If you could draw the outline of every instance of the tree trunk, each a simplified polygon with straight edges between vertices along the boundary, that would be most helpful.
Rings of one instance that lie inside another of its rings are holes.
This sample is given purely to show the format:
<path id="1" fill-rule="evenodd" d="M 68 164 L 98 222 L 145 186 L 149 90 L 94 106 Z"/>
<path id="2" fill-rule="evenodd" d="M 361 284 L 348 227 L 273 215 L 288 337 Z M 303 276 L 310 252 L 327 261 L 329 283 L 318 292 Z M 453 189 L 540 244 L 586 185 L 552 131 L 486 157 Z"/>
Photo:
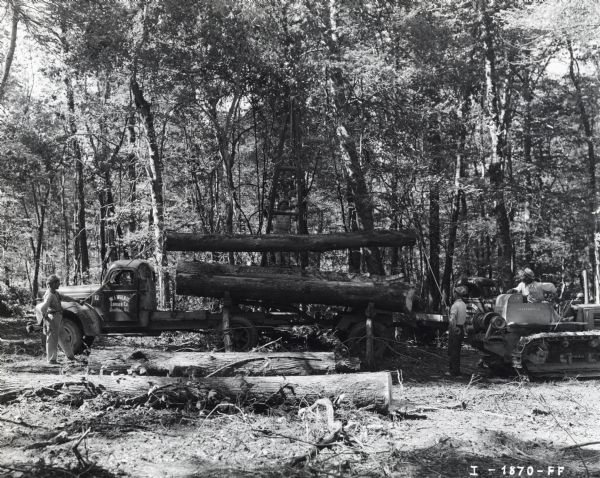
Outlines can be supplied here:
<path id="1" fill-rule="evenodd" d="M 100 261 L 102 265 L 102 270 L 103 274 L 106 270 L 107 266 L 106 257 L 107 259 L 107 249 L 106 240 L 107 236 L 106 232 L 107 218 L 106 201 L 105 197 L 105 193 L 101 188 L 98 192 L 99 210 L 100 221 L 99 222 L 99 229 L 100 251 Z"/>
<path id="2" fill-rule="evenodd" d="M 285 274 L 274 274 L 263 271 L 260 267 L 248 267 L 241 271 L 235 267 L 228 270 L 221 265 L 214 266 L 197 262 L 178 262 L 176 276 L 177 294 L 205 297 L 223 297 L 228 292 L 234 301 L 258 300 L 274 304 L 307 303 L 366 307 L 372 301 L 376 308 L 394 311 L 411 311 L 414 289 L 408 284 L 398 282 L 379 280 L 335 281 L 303 275 Z"/>
<path id="3" fill-rule="evenodd" d="M 440 191 L 439 176 L 441 168 L 441 139 L 438 131 L 439 127 L 439 123 L 436 118 L 428 127 L 434 130 L 429 136 L 427 143 L 430 155 L 430 171 L 431 175 L 429 195 L 429 264 L 427 278 L 430 310 L 439 310 L 441 301 L 440 278 L 440 237 L 441 233 L 440 222 Z"/>
<path id="4" fill-rule="evenodd" d="M 5 57 L 3 73 L 0 82 L 0 102 L 3 99 L 6 91 L 6 87 L 10 73 L 15 52 L 18 29 L 18 25 L 20 13 L 18 8 L 18 4 L 15 0 L 14 2 L 8 2 L 12 9 L 11 32 L 10 36 L 9 47 Z"/>
<path id="5" fill-rule="evenodd" d="M 295 171 L 297 214 L 297 234 L 304 235 L 308 234 L 308 223 L 307 196 L 303 155 L 301 113 L 298 102 L 291 100 L 292 108 L 292 125 L 291 129 L 292 137 L 292 145 L 296 171 Z M 302 268 L 307 268 L 309 264 L 308 251 L 300 251 L 300 264 Z"/>
<path id="6" fill-rule="evenodd" d="M 531 211 L 533 204 L 533 183 L 531 175 L 532 159 L 532 109 L 533 93 L 531 87 L 531 82 L 530 73 L 526 71 L 523 80 L 522 96 L 524 101 L 523 124 L 523 158 L 526 166 L 525 171 L 525 183 L 527 188 L 526 197 L 526 203 L 525 207 L 527 211 Z M 531 221 L 525 226 L 524 239 L 524 251 L 525 263 L 531 266 L 533 262 L 533 251 L 531 246 L 532 232 L 530 225 Z"/>
<path id="7" fill-rule="evenodd" d="M 86 382 L 102 388 L 106 391 L 131 397 L 148 396 L 151 389 L 155 395 L 168 394 L 169 390 L 178 387 L 194 392 L 194 401 L 207 398 L 207 394 L 216 392 L 221 398 L 227 398 L 233 403 L 249 404 L 258 403 L 268 406 L 285 405 L 289 406 L 310 405 L 319 398 L 343 396 L 342 404 L 349 404 L 357 408 L 364 408 L 383 413 L 387 413 L 392 397 L 392 381 L 390 372 L 284 377 L 220 377 L 197 379 L 163 377 L 119 376 L 65 375 L 61 376 L 38 374 L 1 374 L 0 379 L 0 392 L 48 387 L 60 383 L 78 384 Z"/>
<path id="8" fill-rule="evenodd" d="M 594 144 L 594 135 L 592 123 L 585 105 L 578 72 L 575 71 L 576 63 L 572 47 L 571 42 L 567 41 L 568 50 L 570 55 L 569 72 L 571 80 L 575 89 L 576 98 L 581 120 L 585 135 L 585 140 L 588 152 L 589 196 L 589 206 L 591 238 L 591 242 L 593 249 L 593 254 L 591 254 L 595 297 L 596 303 L 600 303 L 600 256 L 599 252 L 600 242 L 600 234 L 596 210 L 597 210 L 597 195 L 596 162 Z"/>
<path id="9" fill-rule="evenodd" d="M 50 183 L 47 188 L 41 203 L 39 199 L 34 185 L 32 185 L 33 206 L 36 218 L 36 232 L 34 241 L 33 235 L 29 237 L 34 263 L 33 277 L 31 282 L 32 292 L 32 302 L 35 306 L 39 289 L 39 278 L 41 262 L 41 256 L 44 233 L 46 211 L 51 188 Z M 26 204 L 23 204 L 26 217 L 31 220 Z"/>
<path id="10" fill-rule="evenodd" d="M 467 131 L 464 123 L 462 123 L 458 145 L 458 151 L 456 155 L 454 178 L 454 187 L 451 213 L 444 269 L 442 280 L 442 289 L 447 301 L 452 297 L 451 281 L 453 270 L 454 257 L 460 212 L 464 199 L 464 194 L 461 185 L 461 179 L 463 164 L 463 157 L 467 136 Z M 470 97 L 465 97 L 463 105 L 459 111 L 459 120 L 464 122 L 470 109 Z"/>
<path id="11" fill-rule="evenodd" d="M 148 170 L 151 182 L 152 212 L 155 248 L 154 252 L 158 277 L 157 284 L 159 306 L 164 308 L 166 304 L 166 295 L 165 268 L 167 264 L 164 248 L 164 208 L 162 162 L 154 122 L 154 116 L 150 104 L 145 98 L 134 75 L 130 80 L 130 86 L 134 99 L 137 111 L 142 120 L 148 144 L 149 164 Z"/>
<path id="12" fill-rule="evenodd" d="M 486 112 L 491 143 L 491 159 L 488 172 L 490 180 L 491 192 L 491 199 L 495 204 L 494 213 L 496 220 L 499 245 L 498 250 L 498 269 L 503 288 L 509 288 L 513 280 L 513 276 L 511 260 L 512 256 L 512 243 L 509 219 L 504 196 L 504 169 L 506 165 L 508 122 L 505 121 L 508 107 L 507 103 L 502 104 L 501 97 L 501 85 L 498 77 L 494 39 L 494 23 L 493 14 L 488 11 L 487 0 L 482 0 L 480 5 L 481 21 L 481 34 L 484 50 L 484 54 L 486 89 Z M 504 91 L 506 97 L 510 86 L 506 85 Z"/>
<path id="13" fill-rule="evenodd" d="M 89 257 L 87 241 L 85 202 L 85 191 L 83 163 L 83 158 L 79 142 L 77 138 L 77 126 L 75 118 L 75 108 L 73 87 L 71 77 L 67 75 L 64 80 L 66 86 L 66 90 L 68 111 L 68 125 L 71 138 L 71 143 L 73 154 L 75 174 L 76 204 L 76 221 L 77 225 L 75 233 L 76 237 L 77 253 L 76 255 L 79 260 L 79 272 L 82 280 L 85 282 L 89 271 Z"/>
<path id="14" fill-rule="evenodd" d="M 62 220 L 64 231 L 63 239 L 64 267 L 64 273 L 63 280 L 65 285 L 70 285 L 70 271 L 71 263 L 70 258 L 71 254 L 70 247 L 70 225 L 67 212 L 65 185 L 65 176 L 63 171 L 61 178 L 61 185 L 60 196 Z"/>
<path id="15" fill-rule="evenodd" d="M 251 252 L 288 251 L 293 252 L 310 251 L 321 252 L 329 250 L 347 249 L 378 246 L 391 247 L 398 247 L 416 244 L 416 234 L 410 230 L 395 231 L 389 230 L 379 230 L 351 233 L 340 233 L 315 235 L 263 235 L 259 236 L 243 235 L 201 235 L 190 233 L 182 233 L 166 232 L 166 250 L 173 251 L 242 251 Z"/>
<path id="16" fill-rule="evenodd" d="M 455 249 L 458 226 L 458 222 L 460 214 L 461 201 L 463 193 L 457 176 L 455 183 L 455 187 L 448 235 L 448 239 L 443 277 L 442 278 L 442 290 L 446 298 L 449 299 L 452 295 L 451 284 L 451 280 L 453 268 L 453 260 Z M 457 167 L 459 167 L 460 155 L 457 155 Z"/>
<path id="17" fill-rule="evenodd" d="M 212 376 L 259 375 L 280 375 L 287 376 L 324 374 L 333 373 L 338 369 L 358 371 L 360 367 L 359 359 L 336 360 L 334 352 L 304 352 L 246 353 L 178 352 L 166 352 L 153 349 L 137 349 L 133 350 L 129 347 L 112 347 L 104 349 L 93 349 L 88 362 L 89 369 L 97 373 L 101 368 L 105 374 L 115 373 L 127 373 L 130 369 L 139 373 L 143 369 L 147 375 L 191 376 L 198 377 Z"/>
<path id="18" fill-rule="evenodd" d="M 236 193 L 236 188 L 233 175 L 236 146 L 236 141 L 232 139 L 232 135 L 234 119 L 238 112 L 239 104 L 241 100 L 241 94 L 236 92 L 233 96 L 223 124 L 221 123 L 217 109 L 217 104 L 220 98 L 211 98 L 209 105 L 206 110 L 212 122 L 223 166 L 224 180 L 224 188 L 226 213 L 225 224 L 225 232 L 232 235 L 234 230 L 233 224 L 234 212 L 235 206 L 242 213 L 241 207 L 238 203 Z M 232 251 L 229 255 L 229 261 L 232 265 L 235 259 Z"/>
<path id="19" fill-rule="evenodd" d="M 103 191 L 99 192 L 99 197 L 101 208 L 100 217 L 101 215 L 101 229 L 103 227 L 104 238 L 102 240 L 104 244 L 104 252 L 103 250 L 101 256 L 103 271 L 107 264 L 119 259 L 119 253 L 117 245 L 117 236 L 120 240 L 122 236 L 122 230 L 119 224 L 111 225 L 111 218 L 115 218 L 115 204 L 113 192 L 113 187 L 111 177 L 110 168 L 106 168 L 103 175 L 104 183 Z"/>
<path id="20" fill-rule="evenodd" d="M 353 233 L 359 232 L 358 222 L 357 221 L 355 205 L 352 193 L 352 189 L 349 181 L 347 181 L 347 191 L 346 195 L 347 203 L 347 222 L 349 230 Z M 350 273 L 360 273 L 361 269 L 362 255 L 360 248 L 350 248 L 348 251 L 348 269 Z"/>
<path id="21" fill-rule="evenodd" d="M 357 216 L 358 224 L 362 231 L 372 231 L 374 227 L 373 204 L 366 178 L 365 169 L 361 159 L 363 148 L 359 151 L 356 144 L 355 131 L 349 130 L 350 124 L 361 123 L 358 113 L 352 110 L 345 91 L 346 85 L 341 68 L 333 66 L 328 68 L 331 94 L 333 100 L 336 134 L 348 182 L 351 189 Z M 329 0 L 329 34 L 326 39 L 331 57 L 334 61 L 339 61 L 341 57 L 337 23 L 338 19 L 338 9 L 337 0 Z M 365 258 L 368 271 L 373 274 L 384 275 L 384 270 L 380 252 L 378 248 L 372 246 L 365 249 Z"/>
<path id="22" fill-rule="evenodd" d="M 272 159 L 273 165 L 273 175 L 271 187 L 268 196 L 266 231 L 267 235 L 272 231 L 273 223 L 273 212 L 275 209 L 277 186 L 280 181 L 281 172 L 281 168 L 283 161 L 283 157 L 285 142 L 287 135 L 288 127 L 290 120 L 290 114 L 285 114 L 283 123 L 275 155 Z M 266 255 L 263 261 L 266 265 Z"/>
<path id="23" fill-rule="evenodd" d="M 136 164 L 137 160 L 136 149 L 137 135 L 135 126 L 136 122 L 135 112 L 131 112 L 127 122 L 127 146 L 128 152 L 126 156 L 126 176 L 128 180 L 129 187 L 127 193 L 127 202 L 131 204 L 135 204 L 137 200 L 137 172 Z M 137 229 L 137 223 L 134 211 L 129 211 L 127 226 L 127 230 L 131 234 L 135 233 Z M 136 258 L 138 254 L 137 246 L 130 243 L 128 248 L 127 253 L 130 258 Z M 119 190 L 119 204 L 121 204 L 123 191 Z"/>

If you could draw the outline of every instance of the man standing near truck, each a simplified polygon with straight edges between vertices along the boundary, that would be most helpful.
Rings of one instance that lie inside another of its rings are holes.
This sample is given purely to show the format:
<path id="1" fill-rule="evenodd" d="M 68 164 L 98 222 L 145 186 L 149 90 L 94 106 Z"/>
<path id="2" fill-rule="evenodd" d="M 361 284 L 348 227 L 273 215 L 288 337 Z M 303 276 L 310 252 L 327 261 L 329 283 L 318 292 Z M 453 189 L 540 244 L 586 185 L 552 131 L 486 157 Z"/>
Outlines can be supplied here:
<path id="1" fill-rule="evenodd" d="M 449 371 L 450 375 L 457 376 L 461 375 L 460 366 L 460 356 L 464 332 L 464 327 L 466 319 L 466 304 L 462 298 L 468 294 L 467 286 L 461 285 L 454 288 L 455 300 L 450 309 L 449 322 L 449 339 L 448 343 Z"/>
<path id="2" fill-rule="evenodd" d="M 42 302 L 36 306 L 36 316 L 43 321 L 43 329 L 46 336 L 46 350 L 48 363 L 53 364 L 57 363 L 58 344 L 70 361 L 75 359 L 71 346 L 64 336 L 62 311 L 61 300 L 74 301 L 74 299 L 60 295 L 57 290 L 60 284 L 60 278 L 54 274 L 48 277 L 47 282 L 48 288 L 44 295 Z"/>

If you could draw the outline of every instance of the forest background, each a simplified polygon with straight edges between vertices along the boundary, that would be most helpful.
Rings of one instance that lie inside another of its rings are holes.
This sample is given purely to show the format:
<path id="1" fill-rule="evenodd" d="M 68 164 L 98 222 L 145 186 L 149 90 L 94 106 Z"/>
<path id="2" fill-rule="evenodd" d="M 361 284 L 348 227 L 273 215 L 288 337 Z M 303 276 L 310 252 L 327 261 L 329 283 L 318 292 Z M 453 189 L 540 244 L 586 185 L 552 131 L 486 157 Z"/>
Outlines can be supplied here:
<path id="1" fill-rule="evenodd" d="M 27 288 L 35 296 L 45 276 L 58 271 L 66 284 L 97 282 L 109 261 L 121 258 L 146 258 L 155 265 L 163 290 L 167 289 L 176 257 L 164 251 L 165 231 L 254 234 L 272 234 L 282 199 L 289 199 L 294 233 L 307 234 L 380 229 L 414 229 L 418 244 L 410 248 L 363 249 L 296 258 L 303 266 L 377 274 L 403 274 L 435 308 L 450 294 L 450 284 L 461 274 L 495 277 L 505 288 L 512 286 L 516 270 L 529 265 L 544 278 L 571 283 L 586 269 L 595 285 L 599 274 L 596 152 L 600 70 L 600 7 L 596 1 L 432 0 L 210 0 L 4 0 L 1 20 L 0 137 L 0 278 L 4 286 Z M 270 260 L 257 254 L 195 254 L 200 259 L 260 264 Z"/>

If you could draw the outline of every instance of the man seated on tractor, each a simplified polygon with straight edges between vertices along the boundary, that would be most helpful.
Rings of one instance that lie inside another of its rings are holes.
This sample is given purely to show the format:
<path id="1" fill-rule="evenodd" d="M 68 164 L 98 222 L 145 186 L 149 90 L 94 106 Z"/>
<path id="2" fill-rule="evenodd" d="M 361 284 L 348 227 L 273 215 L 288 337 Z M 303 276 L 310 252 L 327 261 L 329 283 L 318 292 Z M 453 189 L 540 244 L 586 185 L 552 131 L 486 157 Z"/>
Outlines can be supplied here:
<path id="1" fill-rule="evenodd" d="M 536 280 L 534 271 L 529 268 L 525 268 L 521 273 L 521 281 L 517 286 L 517 287 L 508 291 L 510 293 L 520 293 L 523 295 L 524 301 L 531 303 L 540 303 L 545 301 L 545 293 L 556 294 L 556 287 L 550 283 L 543 283 Z"/>
<path id="2" fill-rule="evenodd" d="M 562 321 L 572 321 L 576 318 L 578 306 L 584 303 L 584 292 L 579 292 L 573 300 L 569 301 L 564 311 Z"/>

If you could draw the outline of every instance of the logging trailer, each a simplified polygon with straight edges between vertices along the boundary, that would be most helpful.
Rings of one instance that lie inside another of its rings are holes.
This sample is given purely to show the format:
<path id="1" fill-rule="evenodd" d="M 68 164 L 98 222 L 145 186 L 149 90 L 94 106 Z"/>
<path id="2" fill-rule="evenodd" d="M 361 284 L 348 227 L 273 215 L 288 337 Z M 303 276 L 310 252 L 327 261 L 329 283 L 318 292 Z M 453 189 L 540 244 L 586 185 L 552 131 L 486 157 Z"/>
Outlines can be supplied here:
<path id="1" fill-rule="evenodd" d="M 90 346 L 96 336 L 116 334 L 123 335 L 157 335 L 165 331 L 181 331 L 222 330 L 224 315 L 228 318 L 232 348 L 236 350 L 249 350 L 257 344 L 260 327 L 274 327 L 313 323 L 323 323 L 321 318 L 309 315 L 298 309 L 294 311 L 288 304 L 302 301 L 309 295 L 314 303 L 353 305 L 352 310 L 339 312 L 327 320 L 348 340 L 351 349 L 360 350 L 366 331 L 365 316 L 373 318 L 373 334 L 376 339 L 393 337 L 392 327 L 400 324 L 403 316 L 416 320 L 410 315 L 412 290 L 408 284 L 391 282 L 383 287 L 383 282 L 371 281 L 327 280 L 293 272 L 274 274 L 268 269 L 195 262 L 179 262 L 177 270 L 177 292 L 197 296 L 223 298 L 223 312 L 213 312 L 206 310 L 180 311 L 157 311 L 155 273 L 150 264 L 141 260 L 121 260 L 109 264 L 103 284 L 68 286 L 58 288 L 60 293 L 77 300 L 62 302 L 65 334 L 77 353 Z M 374 346 L 374 356 L 382 355 L 386 342 L 378 341 Z M 365 311 L 369 303 L 375 303 L 378 307 Z M 243 307 L 244 304 L 251 306 L 261 305 L 259 313 L 258 307 Z M 401 314 L 392 312 L 393 307 Z"/>
<path id="2" fill-rule="evenodd" d="M 447 319 L 441 314 L 414 313 L 412 309 L 414 293 L 413 286 L 393 277 L 366 277 L 330 272 L 313 272 L 290 267 L 235 266 L 179 260 L 176 273 L 176 292 L 180 295 L 222 299 L 222 312 L 204 310 L 184 311 L 162 311 L 157 309 L 155 274 L 152 267 L 143 260 L 120 260 L 110 264 L 101 284 L 63 287 L 58 291 L 79 302 L 63 302 L 65 331 L 75 351 L 81 351 L 92 343 L 96 336 L 113 334 L 130 335 L 157 335 L 165 331 L 192 331 L 221 330 L 226 351 L 251 349 L 258 343 L 258 329 L 304 324 L 316 324 L 333 328 L 354 355 L 364 352 L 368 359 L 381 356 L 387 347 L 388 340 L 394 338 L 396 328 L 425 331 L 426 335 L 447 329 Z M 373 231 L 338 234 L 249 236 L 245 235 L 211 236 L 180 233 L 167 233 L 165 246 L 168 251 L 272 252 L 276 251 L 301 252 L 366 247 L 400 247 L 416 243 L 414 231 Z M 309 313 L 297 304 L 321 304 L 335 307 L 322 317 L 318 312 Z"/>

